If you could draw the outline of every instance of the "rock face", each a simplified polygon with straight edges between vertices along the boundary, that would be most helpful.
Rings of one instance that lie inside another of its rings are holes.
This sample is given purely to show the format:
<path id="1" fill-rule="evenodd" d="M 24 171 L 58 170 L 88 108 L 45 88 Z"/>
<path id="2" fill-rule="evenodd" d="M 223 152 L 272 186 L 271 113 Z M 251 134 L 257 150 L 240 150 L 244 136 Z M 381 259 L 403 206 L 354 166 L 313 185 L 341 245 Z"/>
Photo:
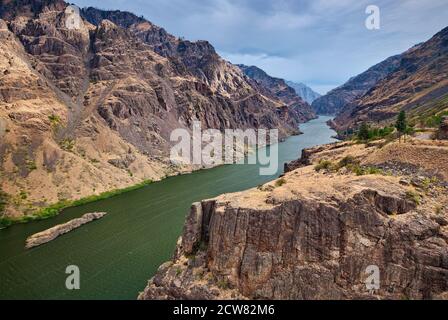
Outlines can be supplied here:
<path id="1" fill-rule="evenodd" d="M 340 87 L 334 89 L 313 101 L 312 106 L 315 112 L 319 114 L 335 115 L 342 111 L 357 99 L 366 93 L 379 82 L 386 77 L 397 68 L 401 60 L 401 55 L 397 55 L 391 57 L 372 67 L 366 71 L 352 78 Z"/>
<path id="2" fill-rule="evenodd" d="M 304 120 L 314 118 L 315 114 L 308 103 L 301 98 L 292 87 L 287 84 L 283 79 L 271 77 L 263 70 L 255 66 L 237 65 L 244 73 L 248 77 L 253 80 L 270 94 L 276 97 L 284 103 L 289 109 L 296 113 L 299 118 Z"/>
<path id="3" fill-rule="evenodd" d="M 321 97 L 321 94 L 318 93 L 306 85 L 302 83 L 297 83 L 290 81 L 286 81 L 286 84 L 295 90 L 296 93 L 305 101 L 309 104 L 311 105 L 317 98 Z"/>
<path id="4" fill-rule="evenodd" d="M 405 180 L 402 176 L 375 174 L 357 176 L 341 169 L 337 172 L 317 172 L 311 164 L 322 158 L 337 160 L 353 154 L 363 163 L 370 161 L 376 147 L 353 145 L 341 143 L 308 150 L 300 168 L 287 173 L 280 179 L 257 188 L 196 203 L 192 207 L 172 261 L 163 265 L 138 298 L 143 299 L 396 299 L 425 299 L 448 298 L 448 202 L 444 180 L 432 185 L 416 187 L 401 182 Z M 366 288 L 368 266 L 378 266 L 380 276 L 378 289 Z M 391 162 L 394 152 L 389 152 Z"/>
<path id="5" fill-rule="evenodd" d="M 18 2 L 2 0 L 0 8 L 0 100 L 0 169 L 2 177 L 0 188 L 13 197 L 24 191 L 28 196 L 19 203 L 7 205 L 6 216 L 12 216 L 30 213 L 40 207 L 66 199 L 74 199 L 93 194 L 136 184 L 144 180 L 158 180 L 168 175 L 194 170 L 199 167 L 175 165 L 169 161 L 170 135 L 174 129 L 183 128 L 190 130 L 193 121 L 200 121 L 203 128 L 278 129 L 281 138 L 297 132 L 298 123 L 311 119 L 315 115 L 302 110 L 298 103 L 283 100 L 246 77 L 239 68 L 222 59 L 207 41 L 191 42 L 174 37 L 161 28 L 128 12 L 106 11 L 90 8 L 81 10 L 82 22 L 79 29 L 69 30 L 65 26 L 67 4 L 59 0 L 33 1 L 27 0 Z"/>
<path id="6" fill-rule="evenodd" d="M 437 138 L 440 139 L 448 140 L 448 117 L 444 117 L 442 120 L 442 122 L 439 129 L 437 133 Z"/>
<path id="7" fill-rule="evenodd" d="M 56 226 L 41 232 L 35 234 L 27 238 L 25 247 L 28 249 L 47 243 L 55 239 L 60 236 L 80 227 L 85 224 L 101 218 L 107 214 L 104 212 L 96 212 L 94 213 L 89 213 L 85 214 L 80 218 L 74 219 L 66 223 L 62 224 Z"/>
<path id="8" fill-rule="evenodd" d="M 376 83 L 366 92 L 344 108 L 335 119 L 334 125 L 337 130 L 345 130 L 351 128 L 357 128 L 362 122 L 379 123 L 391 122 L 398 113 L 403 110 L 408 113 L 408 117 L 418 123 L 424 123 L 428 116 L 435 115 L 446 109 L 445 100 L 448 94 L 448 81 L 446 75 L 448 68 L 448 28 L 445 28 L 429 40 L 410 49 L 400 56 L 398 64 L 389 74 L 380 81 Z"/>

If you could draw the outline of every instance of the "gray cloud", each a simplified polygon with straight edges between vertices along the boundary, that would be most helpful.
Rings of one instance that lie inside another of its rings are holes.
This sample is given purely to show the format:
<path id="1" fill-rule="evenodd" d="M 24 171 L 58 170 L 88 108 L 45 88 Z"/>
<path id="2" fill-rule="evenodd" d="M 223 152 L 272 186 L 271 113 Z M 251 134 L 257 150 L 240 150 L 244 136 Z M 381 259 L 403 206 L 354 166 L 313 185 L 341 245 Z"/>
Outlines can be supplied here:
<path id="1" fill-rule="evenodd" d="M 343 83 L 348 79 L 387 57 L 404 51 L 415 44 L 427 40 L 435 33 L 445 27 L 448 16 L 448 4 L 446 0 L 401 0 L 397 1 L 383 0 L 370 1 L 366 0 L 196 0 L 111 0 L 107 1 L 91 0 L 74 0 L 78 6 L 94 6 L 99 8 L 127 10 L 146 17 L 150 21 L 163 27 L 172 34 L 194 40 L 204 39 L 210 41 L 221 55 L 232 62 L 257 65 L 273 75 L 294 81 L 306 83 L 322 93 Z M 363 24 L 366 18 L 365 10 L 368 4 L 376 4 L 381 10 L 381 30 L 368 31 Z"/>

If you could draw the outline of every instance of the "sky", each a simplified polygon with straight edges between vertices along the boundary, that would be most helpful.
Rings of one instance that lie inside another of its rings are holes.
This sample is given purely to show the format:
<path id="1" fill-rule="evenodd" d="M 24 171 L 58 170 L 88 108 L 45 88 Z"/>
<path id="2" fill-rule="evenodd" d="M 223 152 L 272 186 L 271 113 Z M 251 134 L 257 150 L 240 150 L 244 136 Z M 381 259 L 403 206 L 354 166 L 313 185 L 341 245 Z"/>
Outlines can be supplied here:
<path id="1" fill-rule="evenodd" d="M 448 0 L 70 0 L 80 7 L 92 6 L 101 9 L 125 10 L 143 16 L 150 21 L 164 28 L 171 34 L 190 40 L 208 40 L 222 57 L 233 63 L 240 63 L 259 66 L 270 75 L 292 81 L 305 83 L 322 94 L 344 83 L 349 79 L 388 57 L 403 52 L 414 45 L 427 40 L 433 35 L 448 25 Z M 369 16 L 365 11 L 368 5 L 376 5 L 380 11 L 379 29 L 369 30 L 364 23 Z"/>

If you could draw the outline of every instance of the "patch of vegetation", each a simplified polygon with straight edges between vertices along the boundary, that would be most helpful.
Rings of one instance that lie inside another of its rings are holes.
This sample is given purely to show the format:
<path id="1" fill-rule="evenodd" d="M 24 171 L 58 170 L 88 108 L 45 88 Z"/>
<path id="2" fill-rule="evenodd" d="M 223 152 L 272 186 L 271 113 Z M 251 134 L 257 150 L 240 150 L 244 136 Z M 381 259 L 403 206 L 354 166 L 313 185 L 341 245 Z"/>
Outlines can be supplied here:
<path id="1" fill-rule="evenodd" d="M 24 223 L 32 221 L 48 219 L 57 215 L 63 210 L 72 207 L 76 207 L 101 200 L 102 200 L 128 192 L 141 188 L 148 185 L 153 182 L 150 180 L 146 180 L 138 184 L 125 188 L 121 189 L 117 189 L 105 192 L 98 195 L 93 195 L 76 200 L 62 200 L 48 207 L 39 209 L 31 214 L 18 218 L 13 219 L 7 218 L 3 218 L 5 221 L 0 220 L 0 227 L 6 227 L 18 223 Z"/>
<path id="2" fill-rule="evenodd" d="M 178 276 L 182 273 L 182 269 L 179 267 L 177 267 L 176 270 L 176 276 Z"/>
<path id="3" fill-rule="evenodd" d="M 315 171 L 319 172 L 319 171 L 323 170 L 332 171 L 334 170 L 335 166 L 332 161 L 328 160 L 320 160 L 318 164 L 314 167 Z"/>
<path id="4" fill-rule="evenodd" d="M 331 172 L 336 172 L 345 167 L 350 171 L 359 176 L 363 175 L 378 174 L 384 174 L 383 170 L 379 169 L 380 168 L 365 166 L 361 166 L 358 160 L 351 156 L 346 156 L 337 163 L 333 163 L 332 161 L 326 160 L 321 160 L 318 165 L 315 166 L 315 170 L 318 172 L 324 170 Z"/>
<path id="5" fill-rule="evenodd" d="M 27 160 L 25 164 L 25 165 L 29 172 L 30 172 L 37 169 L 37 166 L 34 160 Z"/>
<path id="6" fill-rule="evenodd" d="M 442 118 L 445 116 L 448 116 L 448 111 L 444 111 L 437 114 L 432 115 L 428 117 L 420 119 L 420 120 L 426 127 L 437 128 L 439 127 L 442 122 Z"/>
<path id="7" fill-rule="evenodd" d="M 439 215 L 442 213 L 442 207 L 443 206 L 439 205 L 435 207 L 435 212 L 438 216 Z"/>
<path id="8" fill-rule="evenodd" d="M 383 139 L 391 135 L 395 130 L 393 127 L 387 126 L 380 128 L 375 127 L 371 128 L 368 124 L 364 123 L 363 123 L 358 131 L 356 135 L 357 140 L 363 142 L 367 142 L 376 140 Z"/>
<path id="9" fill-rule="evenodd" d="M 4 211 L 9 199 L 9 195 L 7 193 L 0 189 L 0 214 L 1 216 L 4 212 Z"/>
<path id="10" fill-rule="evenodd" d="M 69 152 L 73 151 L 73 149 L 75 145 L 75 141 L 72 139 L 68 139 L 68 138 L 59 142 L 60 147 L 65 151 L 69 151 Z"/>
<path id="11" fill-rule="evenodd" d="M 347 167 L 354 165 L 359 165 L 359 160 L 358 160 L 354 157 L 349 155 L 345 157 L 338 162 L 338 168 Z"/>
<path id="12" fill-rule="evenodd" d="M 61 120 L 59 116 L 53 114 L 49 116 L 48 117 L 48 118 L 52 126 L 55 127 L 60 124 Z"/>
<path id="13" fill-rule="evenodd" d="M 420 205 L 421 201 L 421 195 L 416 192 L 412 190 L 410 190 L 406 192 L 406 198 L 414 202 L 416 205 Z"/>
<path id="14" fill-rule="evenodd" d="M 223 290 L 225 290 L 229 289 L 229 285 L 228 281 L 227 281 L 223 279 L 221 280 L 219 280 L 216 285 L 217 285 L 217 287 Z"/>
<path id="15" fill-rule="evenodd" d="M 279 187 L 285 184 L 286 182 L 287 181 L 283 178 L 278 179 L 275 183 L 275 186 L 278 187 Z"/>

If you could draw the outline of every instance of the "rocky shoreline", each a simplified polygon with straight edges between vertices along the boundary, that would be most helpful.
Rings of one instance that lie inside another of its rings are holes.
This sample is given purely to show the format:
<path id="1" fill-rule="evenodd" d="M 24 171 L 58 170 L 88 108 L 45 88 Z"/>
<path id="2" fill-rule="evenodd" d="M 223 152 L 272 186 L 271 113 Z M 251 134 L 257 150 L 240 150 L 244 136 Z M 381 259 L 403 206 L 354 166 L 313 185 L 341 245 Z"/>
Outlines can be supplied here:
<path id="1" fill-rule="evenodd" d="M 81 218 L 77 218 L 70 221 L 66 223 L 58 225 L 44 231 L 35 234 L 27 238 L 25 248 L 30 249 L 41 245 L 49 242 L 53 240 L 62 235 L 72 231 L 80 227 L 85 224 L 101 218 L 105 216 L 107 212 L 96 212 L 84 214 Z"/>

